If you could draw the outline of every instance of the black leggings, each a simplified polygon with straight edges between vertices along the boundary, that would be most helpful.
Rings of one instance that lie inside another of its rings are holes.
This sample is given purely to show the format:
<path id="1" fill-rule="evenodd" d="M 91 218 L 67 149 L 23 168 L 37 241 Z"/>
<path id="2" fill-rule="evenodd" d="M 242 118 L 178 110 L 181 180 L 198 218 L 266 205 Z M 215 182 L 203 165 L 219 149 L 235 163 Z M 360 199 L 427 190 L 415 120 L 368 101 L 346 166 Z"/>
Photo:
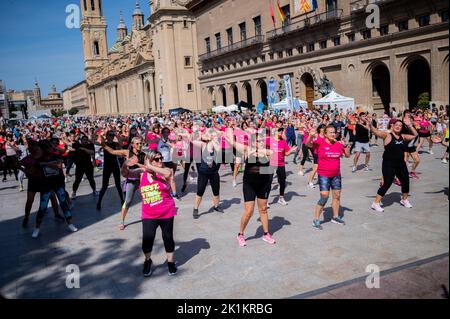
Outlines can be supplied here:
<path id="1" fill-rule="evenodd" d="M 84 174 L 87 178 L 93 191 L 97 190 L 96 189 L 96 184 L 94 178 L 94 167 L 91 165 L 87 166 L 84 166 L 80 164 L 76 166 L 76 170 L 75 174 L 76 176 L 75 181 L 73 185 L 73 192 L 77 191 L 80 184 Z"/>
<path id="2" fill-rule="evenodd" d="M 105 163 L 104 170 L 103 169 L 102 187 L 100 191 L 98 203 L 101 204 L 103 198 L 108 188 L 111 175 L 113 173 L 116 188 L 119 194 L 120 199 L 123 206 L 124 200 L 120 178 L 120 169 L 118 165 L 114 164 L 109 164 Z"/>
<path id="3" fill-rule="evenodd" d="M 18 160 L 17 156 L 13 155 L 15 156 L 6 156 L 5 159 L 3 174 L 5 180 L 6 179 L 7 173 L 8 171 L 10 175 L 11 174 L 11 170 L 13 171 L 16 178 L 17 180 L 18 176 L 18 168 L 17 170 L 18 164 Z"/>
<path id="4" fill-rule="evenodd" d="M 203 197 L 204 194 L 209 181 L 211 186 L 213 194 L 216 197 L 220 195 L 220 176 L 218 172 L 217 173 L 209 174 L 203 174 L 199 172 L 198 174 L 197 191 L 197 196 L 202 197 Z"/>
<path id="5" fill-rule="evenodd" d="M 175 249 L 175 245 L 173 235 L 174 217 L 167 219 L 142 219 L 143 231 L 142 249 L 144 254 L 148 254 L 152 252 L 155 237 L 158 226 L 160 226 L 162 231 L 162 236 L 166 252 L 167 253 L 174 253 Z"/>
<path id="6" fill-rule="evenodd" d="M 384 182 L 383 186 L 378 190 L 378 195 L 384 197 L 394 181 L 396 175 L 399 180 L 401 184 L 401 189 L 403 194 L 408 194 L 410 190 L 410 183 L 408 170 L 405 162 L 402 159 L 401 163 L 396 163 L 388 161 L 383 161 L 382 166 L 382 171 Z"/>
<path id="7" fill-rule="evenodd" d="M 189 171 L 192 164 L 192 161 L 188 162 L 185 162 L 184 165 L 184 169 L 183 180 L 185 186 L 186 183 L 189 175 Z"/>
<path id="8" fill-rule="evenodd" d="M 287 179 L 285 167 L 284 166 L 282 167 L 278 167 L 276 168 L 276 172 L 278 180 L 279 185 L 280 195 L 281 196 L 283 197 L 285 195 L 286 183 L 286 179 Z"/>
<path id="9" fill-rule="evenodd" d="M 310 150 L 311 150 L 310 148 L 305 145 L 307 144 L 302 144 L 302 151 L 303 157 L 301 162 L 301 166 L 304 166 L 307 159 L 308 159 Z"/>

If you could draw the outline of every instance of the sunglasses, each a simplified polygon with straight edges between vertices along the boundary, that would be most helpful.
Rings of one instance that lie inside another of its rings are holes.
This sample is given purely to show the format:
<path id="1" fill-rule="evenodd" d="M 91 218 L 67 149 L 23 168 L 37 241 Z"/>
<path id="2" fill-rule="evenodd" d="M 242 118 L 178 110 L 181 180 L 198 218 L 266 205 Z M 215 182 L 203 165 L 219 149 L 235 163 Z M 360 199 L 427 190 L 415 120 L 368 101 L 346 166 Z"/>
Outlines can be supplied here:
<path id="1" fill-rule="evenodd" d="M 162 157 L 156 157 L 152 160 L 155 162 L 161 162 L 162 161 Z"/>

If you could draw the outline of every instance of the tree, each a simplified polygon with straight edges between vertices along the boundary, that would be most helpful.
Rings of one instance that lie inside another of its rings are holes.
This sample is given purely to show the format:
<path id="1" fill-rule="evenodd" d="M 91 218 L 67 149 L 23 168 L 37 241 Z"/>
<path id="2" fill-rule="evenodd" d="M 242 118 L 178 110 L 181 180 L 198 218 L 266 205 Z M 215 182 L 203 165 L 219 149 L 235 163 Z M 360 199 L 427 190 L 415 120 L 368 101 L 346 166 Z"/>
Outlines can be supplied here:
<path id="1" fill-rule="evenodd" d="M 68 112 L 69 114 L 73 116 L 74 115 L 78 114 L 79 112 L 80 111 L 76 108 L 75 107 L 71 108 Z"/>
<path id="2" fill-rule="evenodd" d="M 10 119 L 14 119 L 18 117 L 17 116 L 14 112 L 11 112 L 9 115 Z"/>
<path id="3" fill-rule="evenodd" d="M 418 107 L 421 109 L 427 109 L 429 108 L 430 98 L 429 93 L 425 93 L 427 92 L 420 94 L 418 98 Z"/>

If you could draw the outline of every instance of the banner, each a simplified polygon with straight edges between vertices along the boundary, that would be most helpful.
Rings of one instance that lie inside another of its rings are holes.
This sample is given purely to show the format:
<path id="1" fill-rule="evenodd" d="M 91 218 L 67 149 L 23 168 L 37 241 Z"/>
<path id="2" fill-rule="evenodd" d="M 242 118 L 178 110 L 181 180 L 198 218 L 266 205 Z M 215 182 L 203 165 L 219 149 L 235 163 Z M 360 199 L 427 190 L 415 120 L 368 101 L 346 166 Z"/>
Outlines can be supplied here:
<path id="1" fill-rule="evenodd" d="M 268 102 L 270 108 L 271 106 L 277 102 L 277 81 L 273 79 L 270 79 L 268 83 Z"/>
<path id="2" fill-rule="evenodd" d="M 317 0 L 295 0 L 295 11 L 298 13 L 304 14 L 315 10 L 318 8 Z"/>
<path id="3" fill-rule="evenodd" d="M 287 103 L 289 107 L 292 110 L 294 108 L 293 101 L 293 94 L 291 82 L 291 79 L 289 75 L 285 75 L 284 78 L 286 91 L 286 95 Z"/>

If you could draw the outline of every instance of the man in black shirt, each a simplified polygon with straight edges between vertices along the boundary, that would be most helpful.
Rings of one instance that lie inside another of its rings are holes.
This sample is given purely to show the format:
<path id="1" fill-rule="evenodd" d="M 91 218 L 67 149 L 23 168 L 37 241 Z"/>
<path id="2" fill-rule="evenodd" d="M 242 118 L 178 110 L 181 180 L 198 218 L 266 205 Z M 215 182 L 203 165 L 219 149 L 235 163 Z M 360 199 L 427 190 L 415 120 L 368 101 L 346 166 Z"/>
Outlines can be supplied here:
<path id="1" fill-rule="evenodd" d="M 355 137 L 355 151 L 354 164 L 352 170 L 353 173 L 356 172 L 359 159 L 361 153 L 365 153 L 365 170 L 368 171 L 370 170 L 369 166 L 370 156 L 370 152 L 369 135 L 370 129 L 367 124 L 367 113 L 360 113 L 357 124 L 356 124 L 354 133 Z"/>
<path id="2" fill-rule="evenodd" d="M 73 185 L 73 190 L 72 199 L 76 199 L 76 193 L 84 175 L 86 175 L 87 178 L 93 191 L 93 195 L 97 197 L 96 184 L 94 178 L 94 167 L 92 162 L 92 158 L 95 154 L 95 148 L 93 144 L 89 142 L 88 136 L 82 136 L 81 143 L 74 143 L 73 147 L 75 150 L 75 162 L 76 168 L 75 177 L 76 175 L 75 181 Z"/>

